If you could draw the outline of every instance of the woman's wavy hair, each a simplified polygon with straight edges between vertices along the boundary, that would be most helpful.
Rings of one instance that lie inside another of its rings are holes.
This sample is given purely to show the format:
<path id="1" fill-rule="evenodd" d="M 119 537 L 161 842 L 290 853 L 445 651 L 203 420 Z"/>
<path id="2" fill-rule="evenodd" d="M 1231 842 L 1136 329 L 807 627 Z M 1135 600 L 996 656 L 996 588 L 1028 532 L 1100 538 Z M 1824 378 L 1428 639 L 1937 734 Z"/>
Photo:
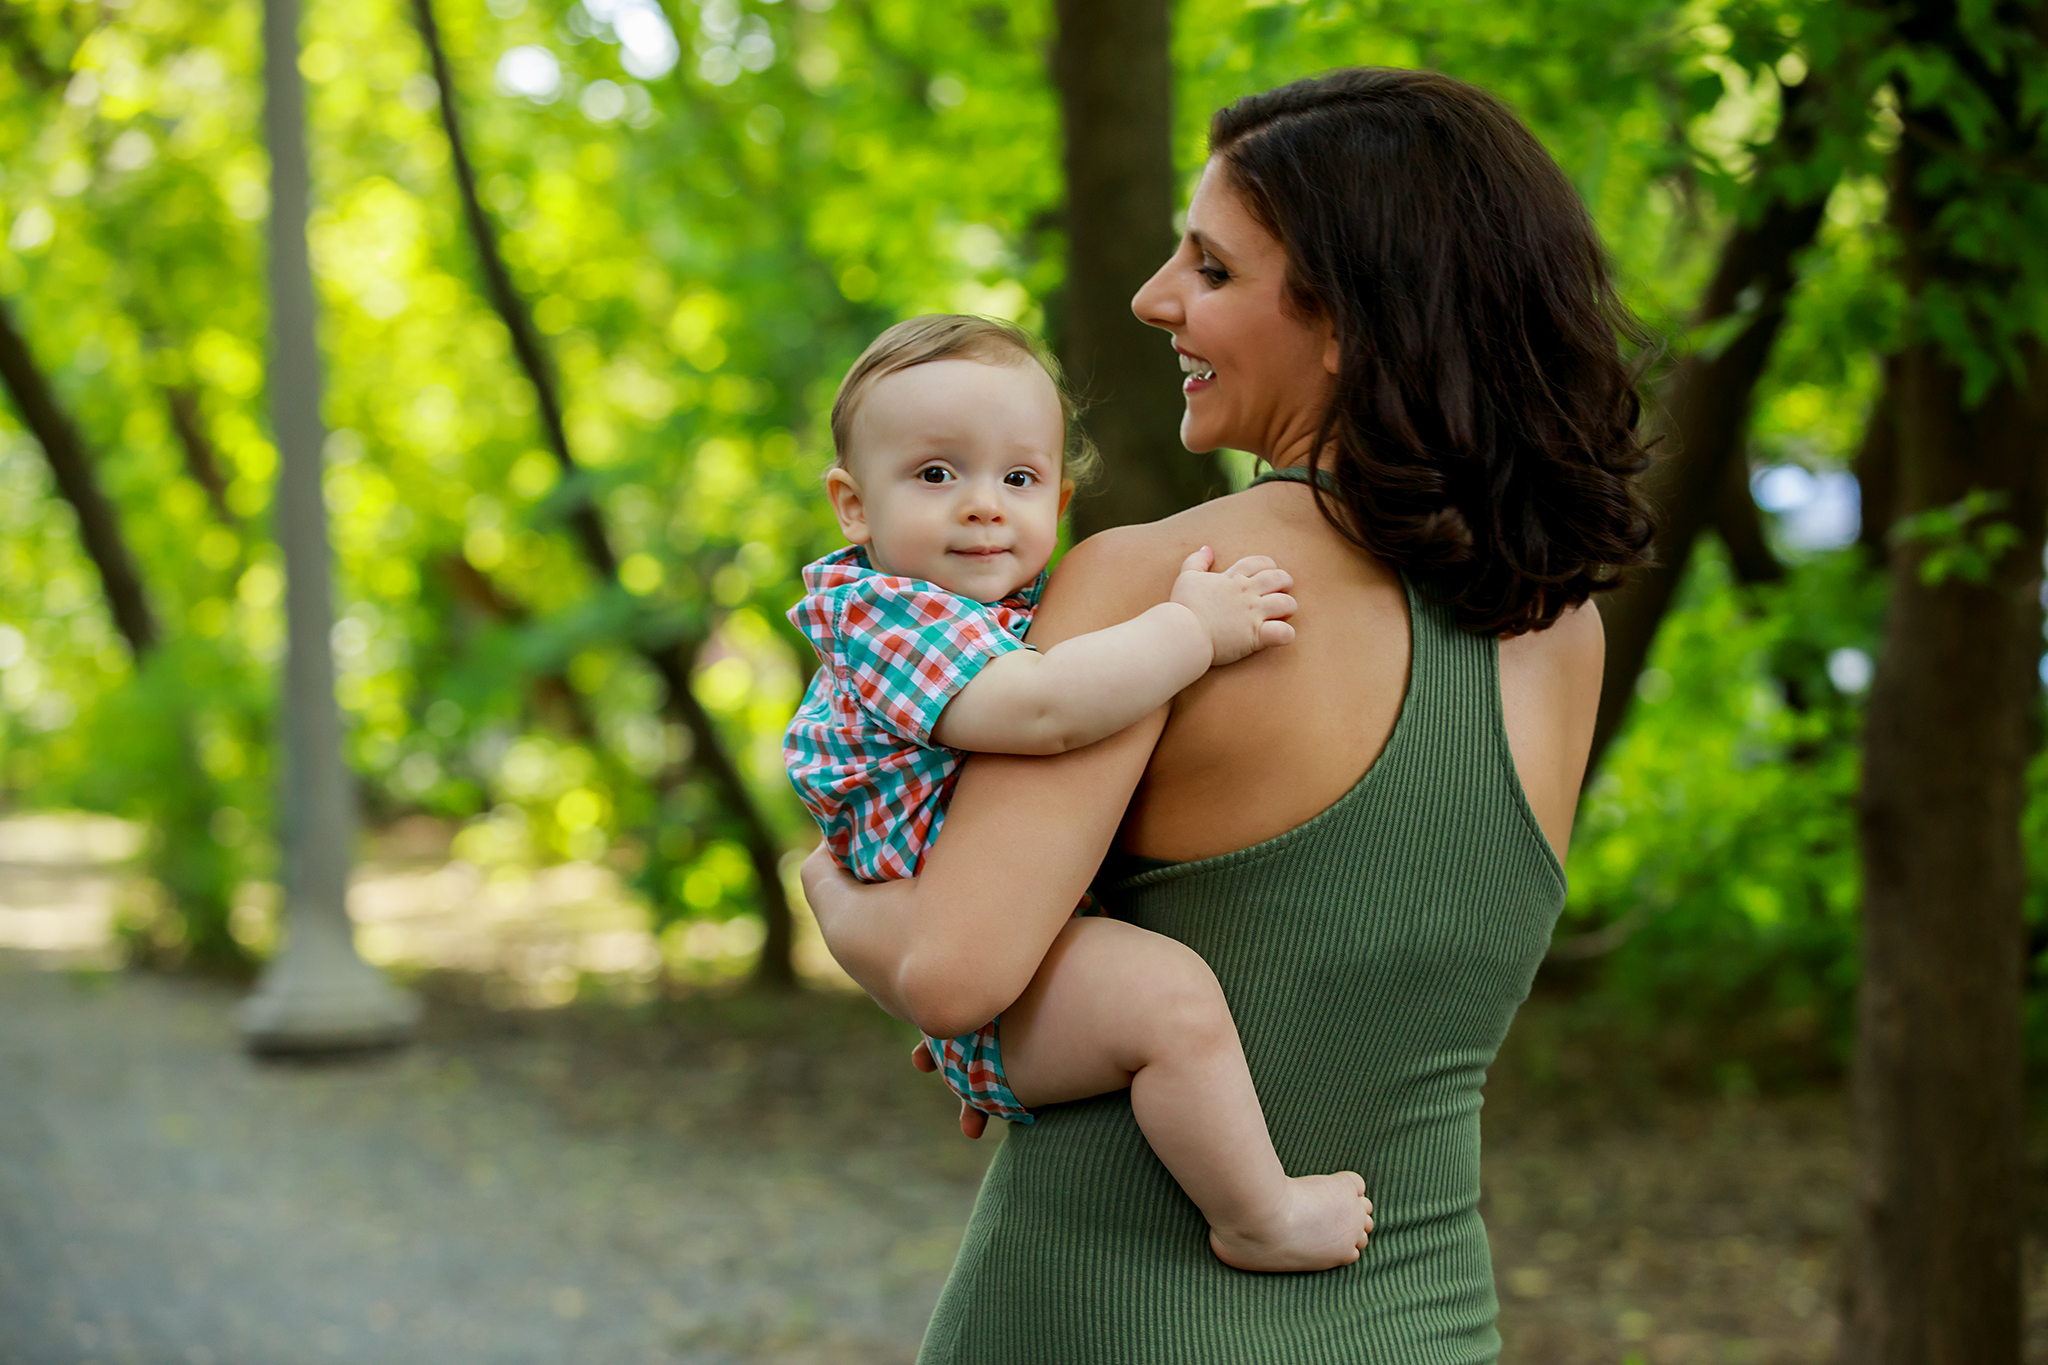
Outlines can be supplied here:
<path id="1" fill-rule="evenodd" d="M 1615 296 L 1599 236 L 1573 187 L 1546 151 L 1497 97 L 1437 72 L 1354 67 L 1243 98 L 1213 116 L 1210 147 L 1255 216 L 1287 249 L 1291 302 L 1307 316 L 1327 315 L 1340 343 L 1341 365 L 1311 465 L 1331 478 L 1312 485 L 1320 512 L 1345 537 L 1409 572 L 1453 605 L 1463 627 L 1504 636 L 1542 629 L 1646 560 L 1653 527 L 1634 481 L 1648 460 L 1638 433 L 1640 375 L 1652 356 L 1649 334 Z M 1638 351 L 1634 365 L 1622 356 L 1622 337 Z"/>

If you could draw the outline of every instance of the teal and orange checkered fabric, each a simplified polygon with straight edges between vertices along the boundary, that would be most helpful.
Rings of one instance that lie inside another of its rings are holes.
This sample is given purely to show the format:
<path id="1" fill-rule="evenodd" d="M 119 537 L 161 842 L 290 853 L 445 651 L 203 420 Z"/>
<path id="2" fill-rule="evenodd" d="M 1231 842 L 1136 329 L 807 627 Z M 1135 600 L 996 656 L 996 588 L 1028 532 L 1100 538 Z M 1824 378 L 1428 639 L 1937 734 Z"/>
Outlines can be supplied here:
<path id="1" fill-rule="evenodd" d="M 874 571 L 861 547 L 847 547 L 808 566 L 802 575 L 807 594 L 787 615 L 817 649 L 821 665 L 785 737 L 785 759 L 793 785 L 815 817 L 836 859 L 856 877 L 869 882 L 914 878 L 940 826 L 962 754 L 935 745 L 931 733 L 947 703 L 993 658 L 1022 647 L 1045 576 L 994 605 L 975 602 L 924 581 Z"/>
<path id="2" fill-rule="evenodd" d="M 837 861 L 859 879 L 872 882 L 914 877 L 938 832 L 962 755 L 932 743 L 932 732 L 945 706 L 992 659 L 1021 647 L 1046 576 L 998 604 L 982 604 L 921 581 L 874 571 L 861 547 L 847 547 L 805 568 L 805 595 L 788 617 L 812 642 L 822 663 L 784 741 L 791 782 L 815 817 Z M 989 1115 L 1029 1124 L 1033 1119 L 1011 1092 L 1002 1070 L 996 1021 L 955 1039 L 926 1039 L 941 1076 L 958 1097 Z"/>

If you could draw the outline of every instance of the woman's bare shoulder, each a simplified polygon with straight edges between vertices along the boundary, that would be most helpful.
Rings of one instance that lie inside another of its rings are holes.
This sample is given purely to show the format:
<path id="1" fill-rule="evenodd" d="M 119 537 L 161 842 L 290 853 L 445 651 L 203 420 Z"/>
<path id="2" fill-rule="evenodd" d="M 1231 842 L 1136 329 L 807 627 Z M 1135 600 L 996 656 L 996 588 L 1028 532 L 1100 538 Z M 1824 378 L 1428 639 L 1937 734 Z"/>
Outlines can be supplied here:
<path id="1" fill-rule="evenodd" d="M 1098 533 L 1075 545 L 1061 560 L 1050 579 L 1034 622 L 1031 638 L 1034 644 L 1043 645 L 1123 621 L 1168 598 L 1186 550 L 1174 551 L 1182 538 L 1167 529 L 1176 518 L 1164 522 L 1114 527 Z"/>
<path id="2" fill-rule="evenodd" d="M 1561 614 L 1550 627 L 1502 640 L 1501 655 L 1503 669 L 1531 669 L 1555 676 L 1573 692 L 1591 691 L 1595 707 L 1605 659 L 1604 626 L 1596 604 L 1590 600 Z"/>

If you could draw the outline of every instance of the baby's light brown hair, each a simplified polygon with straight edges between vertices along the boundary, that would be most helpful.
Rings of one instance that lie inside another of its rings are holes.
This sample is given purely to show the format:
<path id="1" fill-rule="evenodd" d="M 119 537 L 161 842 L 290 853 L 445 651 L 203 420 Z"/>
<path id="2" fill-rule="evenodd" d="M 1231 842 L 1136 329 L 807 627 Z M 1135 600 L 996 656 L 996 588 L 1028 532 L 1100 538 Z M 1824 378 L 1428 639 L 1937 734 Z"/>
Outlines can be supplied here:
<path id="1" fill-rule="evenodd" d="M 1035 364 L 1050 378 L 1061 403 L 1065 432 L 1061 477 L 1080 486 L 1095 475 L 1100 461 L 1096 449 L 1079 426 L 1080 408 L 1055 357 L 1027 333 L 1009 322 L 971 315 L 927 314 L 906 320 L 886 330 L 856 359 L 839 386 L 830 416 L 836 467 L 848 466 L 853 421 L 859 405 L 876 382 L 889 375 L 922 364 L 953 359 L 967 359 L 997 365 Z"/>

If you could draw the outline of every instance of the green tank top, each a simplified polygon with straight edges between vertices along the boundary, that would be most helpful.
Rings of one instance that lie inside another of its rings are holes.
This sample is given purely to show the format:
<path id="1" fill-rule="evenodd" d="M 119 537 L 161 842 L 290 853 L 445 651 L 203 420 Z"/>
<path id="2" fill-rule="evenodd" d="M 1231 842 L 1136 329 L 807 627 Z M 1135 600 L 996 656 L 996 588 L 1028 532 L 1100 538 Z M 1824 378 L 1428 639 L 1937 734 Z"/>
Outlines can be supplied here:
<path id="1" fill-rule="evenodd" d="M 1375 1205 L 1376 1230 L 1357 1264 L 1317 1274 L 1265 1275 L 1233 1271 L 1210 1255 L 1203 1217 L 1156 1158 L 1133 1122 L 1127 1091 L 1040 1110 L 1033 1126 L 1011 1125 L 989 1170 L 918 1359 L 921 1365 L 1427 1365 L 1495 1361 L 1500 1347 L 1487 1235 L 1479 1217 L 1481 1085 L 1550 940 L 1566 879 L 1525 798 L 1508 748 L 1499 695 L 1497 640 L 1463 632 L 1448 607 L 1408 584 L 1412 673 L 1398 719 L 1379 759 L 1338 802 L 1297 828 L 1244 850 L 1181 865 L 1106 866 L 1094 890 L 1111 914 L 1191 945 L 1214 969 L 1231 1006 L 1278 1154 L 1289 1174 L 1358 1170 Z"/>

